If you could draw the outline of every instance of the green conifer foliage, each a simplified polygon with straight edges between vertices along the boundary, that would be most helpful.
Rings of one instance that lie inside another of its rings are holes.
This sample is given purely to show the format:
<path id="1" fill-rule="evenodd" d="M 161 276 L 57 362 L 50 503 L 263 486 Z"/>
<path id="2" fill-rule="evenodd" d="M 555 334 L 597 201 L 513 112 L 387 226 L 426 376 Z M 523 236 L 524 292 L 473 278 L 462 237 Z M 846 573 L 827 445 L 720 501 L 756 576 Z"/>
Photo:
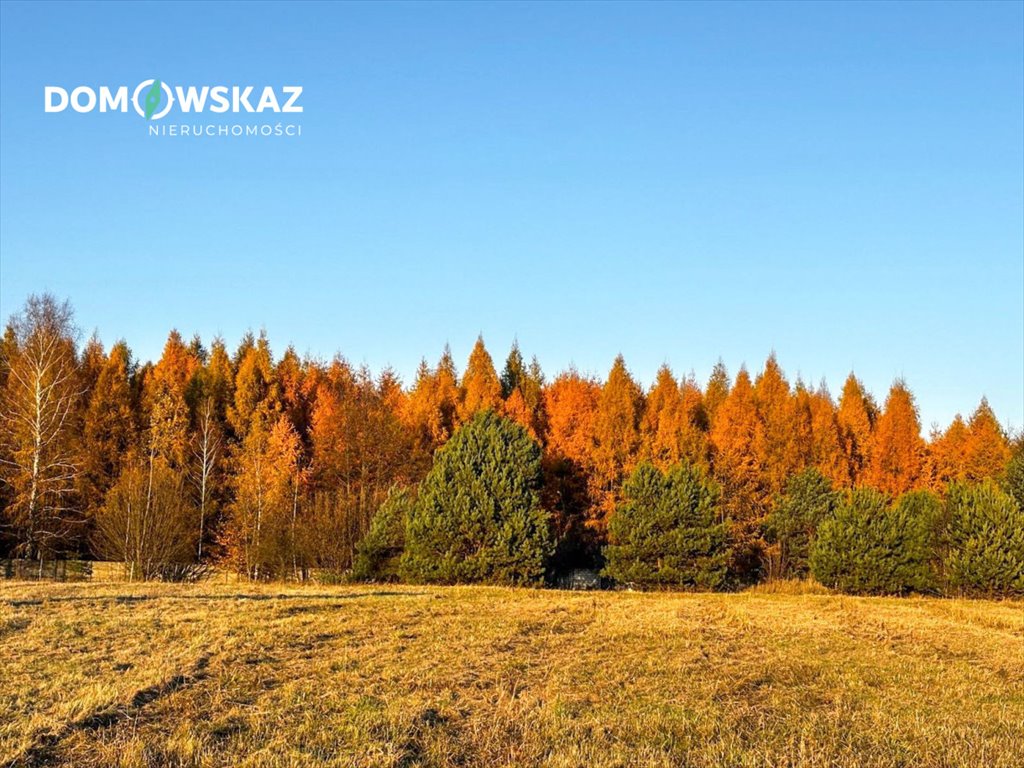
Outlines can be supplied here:
<path id="1" fill-rule="evenodd" d="M 405 536 L 405 528 L 415 503 L 415 495 L 408 489 L 396 486 L 390 492 L 372 519 L 369 531 L 356 547 L 356 559 L 353 564 L 353 578 L 362 581 L 397 581 L 399 574 L 399 561 L 404 548 Z"/>
<path id="2" fill-rule="evenodd" d="M 935 582 L 932 565 L 934 550 L 935 511 L 938 505 L 927 502 L 923 493 L 906 494 L 898 504 L 892 505 L 886 495 L 873 489 L 862 488 L 852 492 L 848 500 L 838 507 L 833 516 L 821 522 L 811 551 L 810 566 L 814 577 L 825 586 L 854 594 L 902 594 L 914 591 L 922 592 L 932 590 Z"/>
<path id="3" fill-rule="evenodd" d="M 812 540 L 819 524 L 833 513 L 839 501 L 839 496 L 833 489 L 830 481 L 817 470 L 812 468 L 805 470 L 789 479 L 784 494 L 777 498 L 773 510 L 766 523 L 766 537 L 771 545 L 770 551 L 771 565 L 769 575 L 776 578 L 806 578 L 810 568 L 809 559 Z"/>
<path id="4" fill-rule="evenodd" d="M 490 411 L 482 411 L 465 424 L 436 455 L 433 467 L 421 485 L 419 498 L 408 519 L 406 530 L 406 549 L 400 566 L 404 578 L 418 582 L 447 583 L 483 582 L 505 584 L 533 584 L 541 581 L 552 550 L 549 515 L 540 506 L 538 493 L 541 485 L 541 449 L 523 427 Z"/>
<path id="5" fill-rule="evenodd" d="M 672 586 L 714 588 L 724 583 L 727 567 L 727 526 L 720 519 L 718 486 L 698 469 L 687 465 L 677 465 L 664 474 L 646 461 L 637 467 L 623 485 L 624 502 L 616 508 L 609 521 L 609 545 L 605 549 L 606 566 L 604 573 L 617 581 L 642 586 Z"/>
<path id="6" fill-rule="evenodd" d="M 957 484 L 950 486 L 947 496 L 947 524 L 943 565 L 949 591 L 975 595 L 1004 596 L 1024 594 L 1024 511 L 1010 495 L 1004 492 L 991 480 L 975 485 Z"/>

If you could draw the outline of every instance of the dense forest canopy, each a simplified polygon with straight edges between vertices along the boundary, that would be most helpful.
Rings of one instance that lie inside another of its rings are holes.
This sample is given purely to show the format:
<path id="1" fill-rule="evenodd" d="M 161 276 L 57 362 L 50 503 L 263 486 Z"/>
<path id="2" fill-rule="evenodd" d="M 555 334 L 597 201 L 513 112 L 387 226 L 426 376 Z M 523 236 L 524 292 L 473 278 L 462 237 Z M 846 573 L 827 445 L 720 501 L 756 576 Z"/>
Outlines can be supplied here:
<path id="1" fill-rule="evenodd" d="M 642 465 L 666 474 L 682 464 L 714 482 L 720 524 L 727 521 L 732 571 L 749 578 L 766 574 L 772 563 L 774 511 L 793 508 L 793 500 L 779 504 L 792 480 L 811 468 L 827 482 L 826 494 L 864 487 L 894 499 L 915 490 L 943 494 L 950 484 L 1003 479 L 1020 438 L 1007 434 L 984 399 L 966 415 L 924 438 L 911 388 L 901 379 L 878 401 L 851 372 L 836 396 L 826 386 L 788 380 L 773 354 L 759 370 L 729 372 L 720 362 L 704 384 L 662 367 L 649 390 L 640 386 L 620 355 L 603 381 L 570 369 L 548 376 L 514 344 L 502 365 L 497 365 L 480 337 L 462 371 L 446 347 L 435 365 L 424 360 L 407 386 L 389 369 L 375 373 L 338 357 L 326 362 L 301 358 L 291 347 L 275 356 L 264 335 L 247 334 L 233 350 L 221 338 L 188 340 L 171 330 L 159 361 L 137 361 L 125 341 L 79 340 L 70 306 L 47 295 L 31 298 L 9 322 L 0 345 L 0 476 L 0 555 L 34 558 L 80 555 L 124 560 L 138 576 L 158 575 L 167 565 L 218 561 L 254 577 L 301 575 L 313 566 L 341 573 L 350 568 L 380 506 L 396 488 L 414 492 L 431 470 L 436 452 L 480 412 L 491 412 L 515 423 L 538 448 L 540 473 L 536 497 L 551 523 L 551 570 L 601 565 L 611 515 L 627 501 L 628 478 Z"/>

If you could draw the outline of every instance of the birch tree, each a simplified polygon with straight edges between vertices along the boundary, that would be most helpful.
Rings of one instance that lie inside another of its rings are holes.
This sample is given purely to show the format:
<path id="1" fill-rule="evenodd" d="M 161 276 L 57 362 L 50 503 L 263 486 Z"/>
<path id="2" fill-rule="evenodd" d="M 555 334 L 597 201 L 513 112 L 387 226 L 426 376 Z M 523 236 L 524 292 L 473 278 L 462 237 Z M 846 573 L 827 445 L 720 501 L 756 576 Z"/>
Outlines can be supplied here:
<path id="1" fill-rule="evenodd" d="M 0 402 L 0 478 L 8 488 L 10 502 L 4 513 L 4 522 L 15 529 L 17 555 L 38 560 L 41 572 L 44 557 L 59 552 L 82 519 L 74 504 L 74 495 L 79 469 L 74 448 L 75 413 L 81 392 L 78 376 L 72 308 L 67 302 L 59 303 L 52 295 L 30 296 L 22 312 L 11 319 L 14 342 L 4 366 L 7 378 Z"/>
<path id="2" fill-rule="evenodd" d="M 215 476 L 221 452 L 222 440 L 222 432 L 215 413 L 215 404 L 213 398 L 207 397 L 198 410 L 196 427 L 192 442 L 193 468 L 192 476 L 196 489 L 199 517 L 197 553 L 197 562 L 202 560 L 204 539 L 212 499 Z"/>

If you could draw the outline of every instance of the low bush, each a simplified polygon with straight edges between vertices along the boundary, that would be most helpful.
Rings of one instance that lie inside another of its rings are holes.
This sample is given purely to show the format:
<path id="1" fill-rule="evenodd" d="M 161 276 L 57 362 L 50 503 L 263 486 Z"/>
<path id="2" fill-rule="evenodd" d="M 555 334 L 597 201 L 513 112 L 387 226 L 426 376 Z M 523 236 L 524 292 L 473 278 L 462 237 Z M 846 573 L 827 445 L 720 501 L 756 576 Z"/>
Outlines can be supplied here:
<path id="1" fill-rule="evenodd" d="M 804 579 L 810 571 L 810 550 L 818 525 L 832 514 L 839 502 L 840 496 L 833 489 L 829 480 L 812 467 L 794 476 L 788 482 L 784 493 L 775 500 L 774 507 L 765 524 L 765 538 L 769 545 L 768 554 L 768 575 L 770 580 L 781 579 Z"/>
<path id="2" fill-rule="evenodd" d="M 995 596 L 1012 596 L 1024 594 L 1024 512 L 1014 498 L 990 481 L 975 485 L 957 484 L 950 486 L 947 496 L 944 544 L 943 569 L 949 591 L 964 594 Z"/>
<path id="3" fill-rule="evenodd" d="M 359 581 L 397 581 L 399 577 L 399 565 L 405 542 L 405 528 L 415 502 L 415 496 L 409 489 L 397 487 L 392 489 L 373 517 L 367 533 L 357 546 L 352 572 L 352 579 Z"/>
<path id="4" fill-rule="evenodd" d="M 824 586 L 855 594 L 904 594 L 911 591 L 926 592 L 934 589 L 935 515 L 939 507 L 933 496 L 924 492 L 907 494 L 894 506 L 885 494 L 871 489 L 856 489 L 818 528 L 810 559 L 810 567 L 815 578 Z"/>
<path id="5" fill-rule="evenodd" d="M 640 465 L 627 480 L 623 487 L 625 502 L 613 512 L 609 522 L 609 544 L 605 549 L 606 566 L 603 573 L 619 582 L 647 586 L 670 586 L 714 588 L 724 583 L 727 567 L 727 527 L 720 519 L 718 486 L 698 469 L 688 466 L 677 466 L 665 474 L 646 462 Z"/>

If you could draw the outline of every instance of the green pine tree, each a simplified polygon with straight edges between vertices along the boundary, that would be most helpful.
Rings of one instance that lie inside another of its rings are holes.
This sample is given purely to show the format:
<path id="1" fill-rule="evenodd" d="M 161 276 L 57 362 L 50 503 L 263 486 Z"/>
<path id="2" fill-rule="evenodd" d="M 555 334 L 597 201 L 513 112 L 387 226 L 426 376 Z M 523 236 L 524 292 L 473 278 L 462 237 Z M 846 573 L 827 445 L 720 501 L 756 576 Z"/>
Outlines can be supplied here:
<path id="1" fill-rule="evenodd" d="M 549 515 L 538 504 L 541 479 L 541 449 L 523 427 L 490 411 L 482 411 L 461 427 L 436 455 L 433 467 L 421 485 L 418 500 L 406 522 L 406 547 L 400 566 L 404 578 L 417 582 L 452 583 L 481 582 L 508 584 L 531 584 L 540 582 L 552 550 Z"/>
<path id="2" fill-rule="evenodd" d="M 950 591 L 969 594 L 1010 596 L 1024 594 L 1024 511 L 1010 495 L 1004 492 L 992 481 L 987 480 L 979 484 L 952 484 L 947 492 L 945 549 L 943 563 L 947 585 Z"/>
<path id="3" fill-rule="evenodd" d="M 604 573 L 617 581 L 642 586 L 666 586 L 714 588 L 724 583 L 727 567 L 727 526 L 720 519 L 718 486 L 697 468 L 687 465 L 678 465 L 664 473 L 645 461 L 623 483 L 623 501 L 609 519 L 609 544 L 604 551 L 606 562 Z"/>
<path id="4" fill-rule="evenodd" d="M 369 530 L 356 547 L 356 556 L 353 565 L 353 578 L 360 581 L 394 581 L 398 579 L 399 571 L 399 561 L 404 548 L 406 525 L 415 503 L 415 495 L 408 489 L 396 486 L 390 492 L 372 519 Z"/>
<path id="5" fill-rule="evenodd" d="M 789 479 L 784 493 L 776 499 L 773 509 L 765 524 L 766 539 L 770 544 L 770 576 L 777 578 L 805 578 L 810 570 L 809 558 L 812 541 L 819 524 L 832 514 L 839 502 L 839 496 L 833 489 L 830 481 L 817 470 L 810 467 Z"/>
<path id="6" fill-rule="evenodd" d="M 834 514 L 819 525 L 811 552 L 810 565 L 814 577 L 825 586 L 854 594 L 902 594 L 913 591 L 923 592 L 933 590 L 935 582 L 932 565 L 935 548 L 935 529 L 939 506 L 933 495 L 922 492 L 905 494 L 896 505 L 891 504 L 888 496 L 874 489 L 862 488 L 852 492 L 848 500 L 838 506 Z"/>

